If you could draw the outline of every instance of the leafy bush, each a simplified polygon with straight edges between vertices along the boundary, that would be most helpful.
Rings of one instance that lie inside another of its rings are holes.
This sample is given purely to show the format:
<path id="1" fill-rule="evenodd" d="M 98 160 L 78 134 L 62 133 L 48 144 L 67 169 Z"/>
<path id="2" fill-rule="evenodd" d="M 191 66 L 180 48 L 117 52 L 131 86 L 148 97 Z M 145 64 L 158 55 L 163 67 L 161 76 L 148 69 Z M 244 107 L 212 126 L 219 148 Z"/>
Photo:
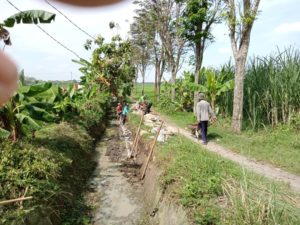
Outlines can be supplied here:
<path id="1" fill-rule="evenodd" d="M 65 123 L 50 126 L 37 132 L 36 140 L 30 141 L 24 141 L 13 144 L 9 143 L 0 143 L 0 199 L 12 199 L 20 197 L 28 186 L 28 191 L 26 196 L 33 196 L 32 200 L 24 201 L 24 211 L 16 204 L 11 204 L 4 207 L 1 217 L 0 224 L 9 224 L 13 221 L 26 218 L 26 214 L 39 207 L 49 207 L 49 214 L 52 211 L 61 218 L 70 210 L 77 200 L 77 196 L 82 190 L 93 169 L 93 164 L 87 163 L 90 159 L 93 148 L 92 140 L 83 128 Z"/>
<path id="2" fill-rule="evenodd" d="M 111 98 L 109 94 L 105 94 L 101 93 L 102 94 L 98 94 L 91 98 L 82 102 L 82 104 L 80 108 L 80 117 L 81 121 L 80 122 L 88 129 L 95 126 L 99 124 L 99 122 L 103 120 L 107 113 L 110 109 L 111 105 Z"/>

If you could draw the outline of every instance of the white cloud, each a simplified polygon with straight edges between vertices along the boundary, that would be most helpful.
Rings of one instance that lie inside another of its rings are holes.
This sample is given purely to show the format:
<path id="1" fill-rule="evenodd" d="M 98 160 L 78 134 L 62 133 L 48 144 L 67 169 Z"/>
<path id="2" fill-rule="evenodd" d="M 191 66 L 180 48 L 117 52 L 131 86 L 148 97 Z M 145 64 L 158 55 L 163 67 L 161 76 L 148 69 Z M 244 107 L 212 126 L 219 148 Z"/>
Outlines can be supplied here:
<path id="1" fill-rule="evenodd" d="M 274 30 L 276 33 L 285 33 L 296 32 L 300 32 L 300 20 L 299 22 L 287 23 L 282 24 L 276 27 Z"/>

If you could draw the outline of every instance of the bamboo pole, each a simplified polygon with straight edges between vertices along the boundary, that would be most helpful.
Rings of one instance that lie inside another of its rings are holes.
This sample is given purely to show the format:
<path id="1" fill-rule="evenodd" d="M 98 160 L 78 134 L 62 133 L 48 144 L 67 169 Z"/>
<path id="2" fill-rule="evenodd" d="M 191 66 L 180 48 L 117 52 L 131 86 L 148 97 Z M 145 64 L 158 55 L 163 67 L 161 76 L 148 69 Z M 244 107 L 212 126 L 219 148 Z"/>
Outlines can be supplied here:
<path id="1" fill-rule="evenodd" d="M 31 196 L 27 197 L 23 197 L 15 199 L 8 200 L 2 201 L 1 200 L 0 205 L 10 204 L 11 203 L 20 202 L 21 200 L 21 202 L 25 200 L 28 200 L 34 198 Z"/>
<path id="2" fill-rule="evenodd" d="M 164 123 L 164 121 L 162 121 L 160 126 L 157 132 L 155 139 L 153 141 L 148 157 L 144 168 L 143 169 L 140 179 L 142 180 L 144 178 L 147 168 L 153 152 L 155 146 L 157 141 L 157 139 L 159 135 L 161 129 Z"/>
<path id="3" fill-rule="evenodd" d="M 136 157 L 138 153 L 138 145 L 140 138 L 140 134 L 137 138 L 136 144 L 134 149 L 133 152 L 133 157 Z"/>
<path id="4" fill-rule="evenodd" d="M 140 120 L 139 126 L 137 132 L 133 143 L 131 152 L 130 157 L 132 157 L 132 156 L 135 151 L 136 146 L 138 142 L 140 132 L 142 123 L 144 118 L 144 114 L 143 114 Z"/>

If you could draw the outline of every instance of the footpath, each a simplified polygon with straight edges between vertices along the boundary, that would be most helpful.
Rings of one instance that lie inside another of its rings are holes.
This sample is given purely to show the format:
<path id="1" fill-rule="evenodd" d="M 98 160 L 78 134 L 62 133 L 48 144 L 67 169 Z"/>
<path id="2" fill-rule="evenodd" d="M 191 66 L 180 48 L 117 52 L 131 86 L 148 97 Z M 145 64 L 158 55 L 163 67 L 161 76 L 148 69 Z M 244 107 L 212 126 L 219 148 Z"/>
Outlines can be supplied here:
<path id="1" fill-rule="evenodd" d="M 160 115 L 157 113 L 152 113 L 148 115 L 148 118 L 155 117 L 159 116 L 163 120 L 165 121 L 165 125 L 168 130 L 172 130 L 173 133 L 177 133 L 189 139 L 198 144 L 203 148 L 207 150 L 215 153 L 225 158 L 237 163 L 246 169 L 253 171 L 266 177 L 271 179 L 289 184 L 292 189 L 300 193 L 300 176 L 295 175 L 285 171 L 281 169 L 267 163 L 263 163 L 253 160 L 234 152 L 211 141 L 207 145 L 203 145 L 201 141 L 192 136 L 190 132 L 184 129 L 169 121 L 167 117 Z"/>

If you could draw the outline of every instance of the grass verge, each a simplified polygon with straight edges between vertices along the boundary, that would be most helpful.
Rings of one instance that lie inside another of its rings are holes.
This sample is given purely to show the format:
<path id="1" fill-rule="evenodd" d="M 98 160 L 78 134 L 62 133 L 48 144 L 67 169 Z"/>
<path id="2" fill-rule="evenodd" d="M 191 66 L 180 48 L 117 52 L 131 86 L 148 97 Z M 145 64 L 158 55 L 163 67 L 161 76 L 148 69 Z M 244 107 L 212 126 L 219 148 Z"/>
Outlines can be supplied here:
<path id="1" fill-rule="evenodd" d="M 93 141 L 86 131 L 83 127 L 66 123 L 50 125 L 36 133 L 36 139 L 28 141 L 21 141 L 13 145 L 10 143 L 1 143 L 0 158 L 0 199 L 12 199 L 20 197 L 28 186 L 28 191 L 26 196 L 33 196 L 33 199 L 24 202 L 22 207 L 18 204 L 14 204 L 6 205 L 2 210 L 0 224 L 46 224 L 47 219 L 57 222 L 54 224 L 85 224 L 88 220 L 88 206 L 84 205 L 82 197 L 86 182 L 94 168 L 94 165 L 90 163 L 93 150 Z"/>
<path id="2" fill-rule="evenodd" d="M 173 136 L 165 144 L 160 144 L 156 152 L 158 159 L 158 163 L 165 172 L 161 183 L 163 188 L 167 188 L 173 197 L 174 202 L 178 198 L 178 203 L 183 205 L 186 209 L 191 220 L 191 224 L 207 225 L 220 224 L 248 225 L 285 224 L 300 224 L 300 205 L 299 196 L 290 192 L 286 186 L 270 181 L 265 178 L 244 170 L 239 166 L 216 155 L 201 149 L 198 145 L 187 139 L 181 136 Z"/>
<path id="3" fill-rule="evenodd" d="M 219 118 L 218 122 L 210 126 L 208 130 L 208 138 L 233 151 L 259 161 L 264 161 L 274 165 L 290 172 L 300 175 L 300 138 L 299 131 L 283 126 L 275 128 L 267 128 L 263 130 L 256 131 L 250 130 L 246 130 L 239 134 L 232 132 L 230 128 L 230 120 Z M 181 112 L 167 113 L 159 109 L 155 109 L 171 122 L 182 128 L 186 128 L 188 124 L 196 123 L 196 120 L 191 112 Z"/>

